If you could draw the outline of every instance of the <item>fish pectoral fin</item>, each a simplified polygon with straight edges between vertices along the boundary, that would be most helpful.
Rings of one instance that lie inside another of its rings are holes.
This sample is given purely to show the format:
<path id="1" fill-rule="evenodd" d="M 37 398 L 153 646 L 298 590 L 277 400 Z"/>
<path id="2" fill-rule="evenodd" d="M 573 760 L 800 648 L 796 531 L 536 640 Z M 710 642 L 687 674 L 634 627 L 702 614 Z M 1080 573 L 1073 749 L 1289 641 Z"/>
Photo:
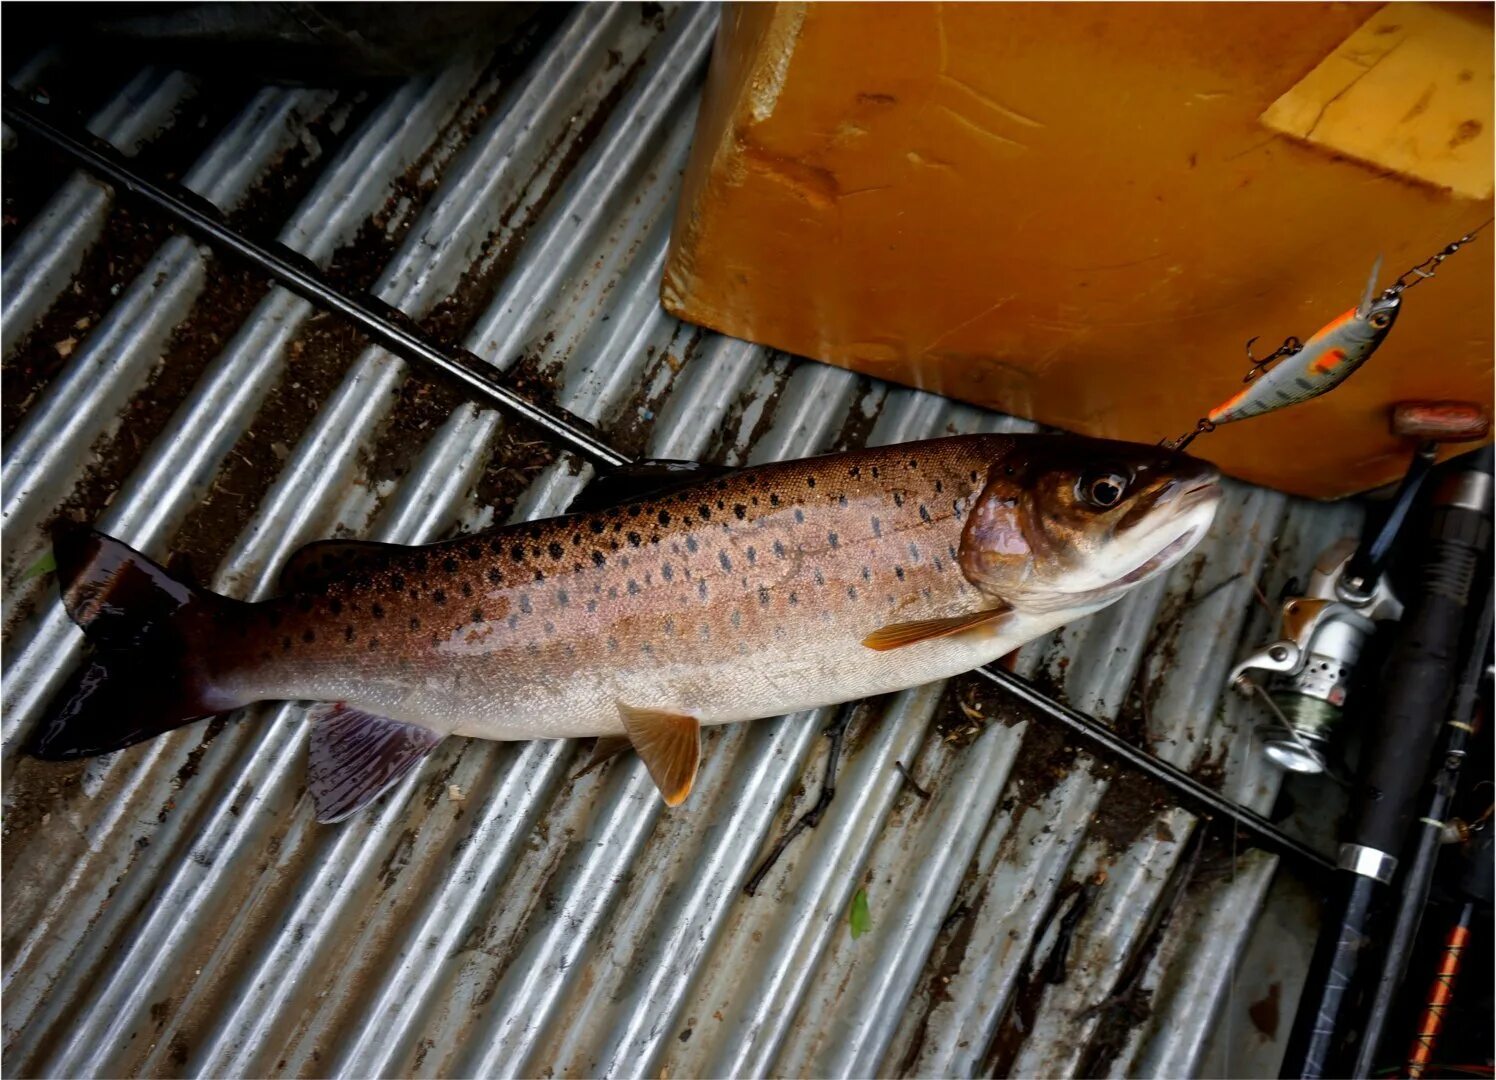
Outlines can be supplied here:
<path id="1" fill-rule="evenodd" d="M 317 706 L 310 714 L 314 724 L 309 748 L 308 782 L 319 823 L 334 823 L 355 813 L 405 777 L 444 737 L 420 725 L 391 720 L 338 703 Z"/>
<path id="2" fill-rule="evenodd" d="M 640 710 L 621 705 L 620 709 L 628 739 L 648 770 L 666 804 L 673 807 L 684 801 L 692 789 L 700 761 L 700 722 L 693 717 L 652 710 Z"/>
<path id="3" fill-rule="evenodd" d="M 597 737 L 588 761 L 585 766 L 571 777 L 572 782 L 577 780 L 598 768 L 619 754 L 632 748 L 628 737 L 623 735 L 605 735 Z"/>
<path id="4" fill-rule="evenodd" d="M 335 577 L 351 572 L 386 555 L 408 552 L 410 548 L 370 541 L 342 540 L 323 540 L 306 544 L 292 553 L 282 568 L 279 579 L 282 592 L 299 592 L 319 589 Z"/>
<path id="5" fill-rule="evenodd" d="M 864 646 L 879 651 L 885 651 L 917 643 L 954 635 L 979 627 L 992 625 L 1007 617 L 1013 609 L 1005 604 L 997 608 L 956 617 L 891 624 L 880 628 L 861 641 Z"/>

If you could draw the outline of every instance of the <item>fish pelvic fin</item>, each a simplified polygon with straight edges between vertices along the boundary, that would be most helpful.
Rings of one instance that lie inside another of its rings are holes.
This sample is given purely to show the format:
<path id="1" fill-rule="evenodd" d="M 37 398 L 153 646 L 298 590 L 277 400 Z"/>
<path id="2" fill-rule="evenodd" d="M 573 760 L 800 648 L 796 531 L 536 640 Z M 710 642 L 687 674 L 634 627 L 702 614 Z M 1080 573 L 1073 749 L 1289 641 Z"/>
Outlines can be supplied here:
<path id="1" fill-rule="evenodd" d="M 631 743 L 627 736 L 619 735 L 606 735 L 598 737 L 595 741 L 589 758 L 585 766 L 571 777 L 572 781 L 578 780 L 602 766 L 619 754 L 631 749 Z"/>
<path id="2" fill-rule="evenodd" d="M 683 802 L 693 788 L 700 761 L 700 722 L 693 717 L 654 710 L 643 710 L 620 706 L 626 733 L 638 756 L 643 760 L 665 803 L 673 807 Z"/>
<path id="3" fill-rule="evenodd" d="M 204 651 L 221 625 L 234 619 L 241 604 L 184 582 L 121 542 L 92 529 L 70 525 L 53 532 L 53 551 L 64 608 L 92 646 L 91 652 L 54 697 L 28 749 L 33 756 L 49 760 L 68 760 L 111 752 L 241 705 L 214 687 Z"/>
<path id="4" fill-rule="evenodd" d="M 309 714 L 313 724 L 308 757 L 308 784 L 318 823 L 336 823 L 354 814 L 404 779 L 441 741 L 443 736 L 421 725 L 384 718 L 341 703 L 318 705 Z"/>
<path id="5" fill-rule="evenodd" d="M 907 622 L 887 625 L 876 630 L 861 642 L 864 646 L 877 651 L 885 651 L 961 633 L 980 627 L 993 627 L 1013 610 L 1005 605 L 997 608 L 955 617 Z"/>

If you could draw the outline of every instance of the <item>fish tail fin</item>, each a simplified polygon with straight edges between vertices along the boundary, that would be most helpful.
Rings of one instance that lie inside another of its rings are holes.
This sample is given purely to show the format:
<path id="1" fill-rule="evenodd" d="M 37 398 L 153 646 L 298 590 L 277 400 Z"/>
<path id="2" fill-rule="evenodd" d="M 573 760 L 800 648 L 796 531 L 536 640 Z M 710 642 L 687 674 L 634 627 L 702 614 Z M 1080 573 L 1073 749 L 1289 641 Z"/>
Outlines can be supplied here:
<path id="1" fill-rule="evenodd" d="M 93 529 L 70 526 L 54 532 L 53 551 L 64 608 L 94 648 L 56 695 L 29 748 L 32 755 L 49 760 L 70 760 L 114 751 L 242 704 L 215 689 L 204 661 L 205 649 L 221 624 L 233 618 L 239 603 L 175 579 L 166 570 L 124 544 Z"/>

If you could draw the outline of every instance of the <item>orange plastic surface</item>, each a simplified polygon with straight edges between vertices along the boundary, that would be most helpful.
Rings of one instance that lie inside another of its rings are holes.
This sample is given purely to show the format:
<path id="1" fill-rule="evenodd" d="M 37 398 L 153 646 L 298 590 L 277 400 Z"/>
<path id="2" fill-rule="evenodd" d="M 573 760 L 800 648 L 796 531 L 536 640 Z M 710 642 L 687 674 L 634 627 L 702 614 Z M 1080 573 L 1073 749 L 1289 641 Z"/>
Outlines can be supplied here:
<path id="1" fill-rule="evenodd" d="M 1484 85 L 1485 114 L 1460 118 L 1440 168 L 1491 127 L 1490 7 L 1448 8 L 1483 42 L 1484 68 L 1443 67 L 1404 93 L 1408 70 L 1368 76 L 1377 104 L 1364 123 L 1418 128 L 1418 139 L 1362 139 L 1356 144 L 1402 146 L 1396 166 L 1354 159 L 1268 127 L 1262 115 L 1292 91 L 1323 94 L 1327 126 L 1313 137 L 1344 140 L 1364 118 L 1336 111 L 1359 94 L 1323 90 L 1327 58 L 1372 69 L 1384 62 L 1355 43 L 1418 35 L 1425 19 L 1398 16 L 1415 5 L 1260 4 L 733 4 L 725 10 L 662 289 L 665 306 L 680 317 L 746 339 L 1089 434 L 1149 441 L 1175 436 L 1240 386 L 1248 337 L 1265 353 L 1290 334 L 1304 338 L 1357 302 L 1375 256 L 1385 255 L 1383 283 L 1491 215 L 1491 204 L 1414 175 L 1432 143 L 1428 124 L 1454 122 L 1419 96 L 1455 82 Z M 1339 389 L 1308 404 L 1225 427 L 1190 448 L 1237 476 L 1300 494 L 1331 498 L 1379 486 L 1402 475 L 1412 446 L 1389 432 L 1390 406 L 1401 400 L 1467 400 L 1491 406 L 1494 227 L 1412 292 L 1385 346 Z M 1398 56 L 1439 55 L 1428 43 Z"/>

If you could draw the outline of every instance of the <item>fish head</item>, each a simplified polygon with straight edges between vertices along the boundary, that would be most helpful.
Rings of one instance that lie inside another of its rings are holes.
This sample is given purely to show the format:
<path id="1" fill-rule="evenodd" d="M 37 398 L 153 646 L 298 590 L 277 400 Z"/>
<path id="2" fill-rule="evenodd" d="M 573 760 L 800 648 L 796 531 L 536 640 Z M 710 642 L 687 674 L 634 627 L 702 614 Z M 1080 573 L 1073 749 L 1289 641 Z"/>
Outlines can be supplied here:
<path id="1" fill-rule="evenodd" d="M 1035 435 L 1014 438 L 1013 449 L 993 464 L 964 524 L 959 561 L 964 575 L 982 591 L 1019 609 L 1037 612 L 1094 609 L 1177 563 L 1203 538 L 1212 521 L 1221 496 L 1218 470 L 1206 462 L 1156 446 L 1076 437 Z"/>

